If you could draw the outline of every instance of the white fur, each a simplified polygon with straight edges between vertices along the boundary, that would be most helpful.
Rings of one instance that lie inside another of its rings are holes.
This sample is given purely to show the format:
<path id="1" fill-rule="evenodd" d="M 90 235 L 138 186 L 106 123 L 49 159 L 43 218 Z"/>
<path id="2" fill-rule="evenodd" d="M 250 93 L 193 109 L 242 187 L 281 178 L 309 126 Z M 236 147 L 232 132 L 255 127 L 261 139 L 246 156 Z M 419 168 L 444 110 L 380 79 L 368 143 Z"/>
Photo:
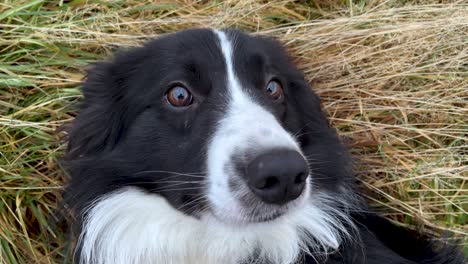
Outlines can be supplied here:
<path id="1" fill-rule="evenodd" d="M 315 197 L 302 208 L 290 211 L 289 213 L 269 222 L 233 225 L 222 222 L 209 214 L 205 214 L 201 219 L 190 217 L 175 209 L 163 198 L 153 194 L 149 194 L 134 188 L 126 188 L 105 196 L 95 202 L 89 209 L 86 215 L 83 232 L 79 242 L 83 246 L 81 254 L 83 264 L 196 264 L 237 264 L 251 256 L 257 248 L 260 260 L 269 260 L 275 263 L 292 263 L 298 258 L 301 249 L 306 250 L 307 245 L 318 252 L 328 247 L 337 248 L 340 242 L 341 232 L 346 232 L 340 223 L 344 219 L 335 219 L 341 216 L 333 206 L 327 202 L 327 198 Z M 314 206 L 313 201 L 319 202 L 321 207 Z"/>

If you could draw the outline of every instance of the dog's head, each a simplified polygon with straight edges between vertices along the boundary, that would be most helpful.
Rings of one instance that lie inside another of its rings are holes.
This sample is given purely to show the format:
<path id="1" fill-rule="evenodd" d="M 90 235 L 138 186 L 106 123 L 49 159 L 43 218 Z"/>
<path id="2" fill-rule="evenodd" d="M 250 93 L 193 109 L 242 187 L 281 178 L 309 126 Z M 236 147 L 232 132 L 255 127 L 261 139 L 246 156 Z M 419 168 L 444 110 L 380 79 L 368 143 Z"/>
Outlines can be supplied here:
<path id="1" fill-rule="evenodd" d="M 194 221 L 238 227 L 275 228 L 275 224 L 289 225 L 298 232 L 326 247 L 337 247 L 339 243 L 341 208 L 351 191 L 352 178 L 349 171 L 347 154 L 334 131 L 329 127 L 318 98 L 280 45 L 270 38 L 245 34 L 232 30 L 193 29 L 161 37 L 140 47 L 122 52 L 110 61 L 97 63 L 89 72 L 83 87 L 84 101 L 70 134 L 67 165 L 72 177 L 68 192 L 69 201 L 84 218 L 83 229 L 90 235 L 86 225 L 91 225 L 99 203 L 110 197 L 119 197 L 121 203 L 152 203 L 147 200 L 132 199 L 137 196 L 163 198 L 173 210 L 179 211 Z M 115 211 L 119 204 L 110 209 Z"/>

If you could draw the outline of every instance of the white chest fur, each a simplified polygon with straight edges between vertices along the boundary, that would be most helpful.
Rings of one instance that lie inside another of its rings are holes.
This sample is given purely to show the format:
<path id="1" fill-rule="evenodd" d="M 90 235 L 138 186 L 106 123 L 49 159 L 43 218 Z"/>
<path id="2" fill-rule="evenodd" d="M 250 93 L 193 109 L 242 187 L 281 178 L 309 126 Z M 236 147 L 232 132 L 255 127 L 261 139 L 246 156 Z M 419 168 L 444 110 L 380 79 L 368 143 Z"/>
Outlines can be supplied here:
<path id="1" fill-rule="evenodd" d="M 135 188 L 127 188 L 106 196 L 94 202 L 87 213 L 83 231 L 79 242 L 82 246 L 81 254 L 82 264 L 92 264 L 189 263 L 238 263 L 247 259 L 254 254 L 260 259 L 267 259 L 275 263 L 293 263 L 302 251 L 307 249 L 324 251 L 328 248 L 335 248 L 339 246 L 341 237 L 346 231 L 332 208 L 323 203 L 320 209 L 316 206 L 310 205 L 269 222 L 256 223 L 240 226 L 228 225 L 217 220 L 209 213 L 198 219 L 186 215 L 175 209 L 163 198 L 157 195 L 145 193 Z"/>

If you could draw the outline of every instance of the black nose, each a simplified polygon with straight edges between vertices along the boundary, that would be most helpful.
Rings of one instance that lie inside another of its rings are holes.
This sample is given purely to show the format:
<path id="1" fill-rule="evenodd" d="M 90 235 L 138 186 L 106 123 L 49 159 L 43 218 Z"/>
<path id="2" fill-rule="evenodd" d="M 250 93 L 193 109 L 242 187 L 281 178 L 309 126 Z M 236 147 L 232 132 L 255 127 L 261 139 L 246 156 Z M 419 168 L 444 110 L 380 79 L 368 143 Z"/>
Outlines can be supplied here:
<path id="1" fill-rule="evenodd" d="M 253 192 L 266 203 L 277 204 L 283 204 L 295 199 L 302 193 L 309 173 L 307 164 L 303 157 L 296 151 L 290 150 L 275 150 L 258 156 L 248 164 L 246 172 L 248 185 Z"/>

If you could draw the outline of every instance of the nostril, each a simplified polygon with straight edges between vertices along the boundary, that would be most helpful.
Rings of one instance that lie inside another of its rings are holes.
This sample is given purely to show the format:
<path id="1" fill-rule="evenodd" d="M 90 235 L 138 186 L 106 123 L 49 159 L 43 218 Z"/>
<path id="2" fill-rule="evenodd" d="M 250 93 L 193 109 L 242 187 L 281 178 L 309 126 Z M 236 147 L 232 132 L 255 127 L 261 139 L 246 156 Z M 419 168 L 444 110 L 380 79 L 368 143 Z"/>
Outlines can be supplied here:
<path id="1" fill-rule="evenodd" d="M 295 178 L 294 183 L 296 184 L 300 184 L 304 182 L 307 177 L 306 173 L 302 172 L 298 174 Z"/>
<path id="2" fill-rule="evenodd" d="M 266 180 L 266 184 L 264 188 L 272 188 L 277 185 L 279 184 L 279 182 L 278 178 L 274 177 L 268 177 Z"/>
<path id="3" fill-rule="evenodd" d="M 266 178 L 258 184 L 257 183 L 255 187 L 259 189 L 270 189 L 274 187 L 279 184 L 279 182 L 278 178 L 271 176 Z"/>

